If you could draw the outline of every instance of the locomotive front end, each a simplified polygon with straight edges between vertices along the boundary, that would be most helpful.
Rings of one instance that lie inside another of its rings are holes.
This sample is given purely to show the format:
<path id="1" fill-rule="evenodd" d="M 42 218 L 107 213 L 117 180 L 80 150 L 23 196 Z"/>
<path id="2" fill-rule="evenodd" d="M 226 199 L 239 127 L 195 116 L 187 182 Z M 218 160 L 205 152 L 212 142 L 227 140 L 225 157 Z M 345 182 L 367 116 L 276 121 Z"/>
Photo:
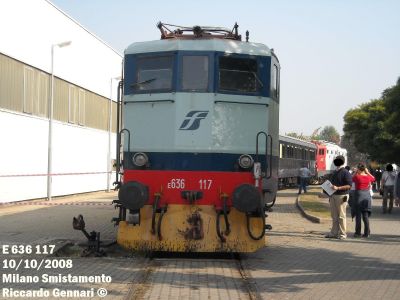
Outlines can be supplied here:
<path id="1" fill-rule="evenodd" d="M 123 90 L 119 105 L 118 166 L 119 199 L 115 201 L 119 209 L 119 215 L 115 220 L 119 227 L 117 240 L 120 245 L 134 250 L 214 252 L 253 252 L 265 245 L 265 229 L 271 227 L 265 224 L 265 211 L 276 196 L 278 174 L 279 63 L 272 51 L 262 44 L 242 42 L 237 30 L 229 31 L 223 29 L 194 27 L 190 34 L 184 34 L 185 29 L 166 31 L 166 26 L 159 24 L 163 39 L 157 41 L 134 43 L 125 50 Z"/>

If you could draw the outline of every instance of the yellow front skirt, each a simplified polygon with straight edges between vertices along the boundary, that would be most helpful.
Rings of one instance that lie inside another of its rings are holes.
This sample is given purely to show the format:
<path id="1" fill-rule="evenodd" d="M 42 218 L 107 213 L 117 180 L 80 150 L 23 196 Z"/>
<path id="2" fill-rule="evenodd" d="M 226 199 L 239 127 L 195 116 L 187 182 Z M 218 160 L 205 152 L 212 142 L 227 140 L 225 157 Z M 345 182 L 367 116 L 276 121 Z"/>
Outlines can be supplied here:
<path id="1" fill-rule="evenodd" d="M 230 231 L 227 235 L 225 231 L 225 223 L 223 215 L 219 216 L 220 230 L 222 238 L 217 235 L 217 215 L 214 206 L 180 205 L 169 205 L 158 227 L 160 213 L 156 213 L 154 231 L 152 232 L 152 205 L 145 205 L 140 211 L 140 225 L 130 225 L 125 221 L 120 221 L 119 226 L 117 240 L 118 244 L 125 248 L 140 251 L 161 251 L 184 252 L 253 252 L 265 246 L 266 242 L 266 237 L 256 240 L 252 239 L 248 233 L 246 215 L 233 208 L 229 211 L 228 218 L 230 225 Z M 265 230 L 261 217 L 250 218 L 249 228 L 253 236 L 259 236 Z M 156 227 L 160 228 L 159 232 Z"/>

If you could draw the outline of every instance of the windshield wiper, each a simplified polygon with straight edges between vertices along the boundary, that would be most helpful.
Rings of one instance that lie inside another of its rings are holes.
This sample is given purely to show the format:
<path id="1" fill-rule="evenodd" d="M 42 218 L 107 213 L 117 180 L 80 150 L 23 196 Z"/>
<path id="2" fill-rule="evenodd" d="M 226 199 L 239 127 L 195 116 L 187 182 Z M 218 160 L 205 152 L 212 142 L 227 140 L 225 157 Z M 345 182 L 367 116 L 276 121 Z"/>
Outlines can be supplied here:
<path id="1" fill-rule="evenodd" d="M 158 78 L 150 78 L 152 79 L 148 79 L 140 82 L 132 83 L 130 86 L 133 88 L 137 87 L 135 86 L 144 85 L 150 83 L 156 80 Z"/>
<path id="2" fill-rule="evenodd" d="M 252 73 L 255 77 L 258 82 L 261 86 L 261 87 L 265 87 L 264 86 L 262 82 L 255 72 L 252 72 Z"/>
<path id="3" fill-rule="evenodd" d="M 248 62 L 245 66 L 247 67 L 248 71 L 252 73 L 258 82 L 261 86 L 263 88 L 264 86 L 261 80 L 258 76 L 256 72 L 252 71 L 250 66 Z"/>

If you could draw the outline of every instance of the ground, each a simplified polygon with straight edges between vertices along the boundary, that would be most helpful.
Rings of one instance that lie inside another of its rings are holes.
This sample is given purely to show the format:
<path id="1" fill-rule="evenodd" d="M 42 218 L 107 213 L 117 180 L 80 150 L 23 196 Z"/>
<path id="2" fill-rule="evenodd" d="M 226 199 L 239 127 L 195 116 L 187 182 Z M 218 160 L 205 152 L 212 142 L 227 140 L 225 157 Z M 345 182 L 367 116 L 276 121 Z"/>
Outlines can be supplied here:
<path id="1" fill-rule="evenodd" d="M 400 293 L 400 208 L 396 208 L 391 215 L 383 215 L 380 208 L 381 199 L 373 199 L 373 210 L 371 220 L 371 237 L 367 239 L 355 239 L 351 238 L 354 228 L 354 222 L 348 216 L 347 223 L 349 238 L 345 240 L 325 239 L 324 235 L 330 230 L 330 223 L 317 224 L 307 221 L 299 214 L 294 205 L 294 195 L 290 192 L 281 192 L 274 213 L 270 214 L 270 222 L 275 227 L 271 233 L 270 246 L 248 258 L 252 276 L 255 280 L 263 298 L 274 299 L 396 299 Z"/>
<path id="2" fill-rule="evenodd" d="M 151 259 L 139 254 L 103 258 L 55 257 L 51 259 L 72 259 L 74 266 L 70 269 L 54 269 L 38 270 L 21 268 L 17 271 L 4 268 L 4 259 L 41 259 L 48 256 L 12 255 L 1 254 L 2 273 L 13 273 L 23 275 L 57 274 L 88 275 L 108 275 L 112 277 L 112 282 L 103 284 L 57 284 L 1 283 L 1 288 L 12 288 L 16 290 L 60 287 L 66 289 L 76 289 L 95 288 L 95 293 L 100 288 L 107 288 L 108 294 L 104 299 L 338 299 L 396 299 L 400 293 L 400 208 L 395 208 L 392 214 L 380 214 L 381 199 L 374 199 L 371 223 L 371 237 L 367 239 L 354 239 L 350 237 L 354 229 L 354 222 L 347 218 L 349 238 L 345 240 L 324 239 L 324 234 L 329 232 L 330 223 L 315 224 L 302 217 L 295 205 L 297 195 L 295 190 L 280 191 L 273 213 L 271 211 L 266 221 L 274 228 L 267 234 L 267 247 L 253 254 L 242 255 L 240 260 L 232 257 L 175 256 L 159 257 Z M 76 197 L 59 199 L 50 203 L 43 201 L 10 206 L 6 205 L 0 206 L 0 245 L 15 244 L 43 244 L 62 243 L 66 240 L 85 241 L 82 233 L 72 230 L 72 216 L 84 215 L 88 231 L 94 229 L 100 231 L 103 239 L 110 240 L 114 238 L 116 229 L 110 221 L 117 213 L 110 204 L 115 194 L 98 193 Z"/>

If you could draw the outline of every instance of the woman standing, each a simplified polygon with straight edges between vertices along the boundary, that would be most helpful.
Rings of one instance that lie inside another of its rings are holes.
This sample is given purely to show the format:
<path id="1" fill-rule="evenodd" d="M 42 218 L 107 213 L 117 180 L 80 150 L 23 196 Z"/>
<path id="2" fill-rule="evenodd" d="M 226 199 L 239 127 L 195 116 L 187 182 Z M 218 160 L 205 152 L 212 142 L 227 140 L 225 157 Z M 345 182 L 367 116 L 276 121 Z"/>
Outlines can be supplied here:
<path id="1" fill-rule="evenodd" d="M 369 172 L 367 168 L 362 164 L 357 165 L 357 172 L 353 177 L 353 181 L 355 184 L 355 200 L 354 211 L 356 219 L 355 233 L 353 237 L 361 237 L 361 216 L 364 224 L 364 232 L 363 237 L 367 237 L 370 235 L 369 218 L 371 211 L 371 198 L 370 189 L 371 183 L 375 181 L 375 179 Z"/>

